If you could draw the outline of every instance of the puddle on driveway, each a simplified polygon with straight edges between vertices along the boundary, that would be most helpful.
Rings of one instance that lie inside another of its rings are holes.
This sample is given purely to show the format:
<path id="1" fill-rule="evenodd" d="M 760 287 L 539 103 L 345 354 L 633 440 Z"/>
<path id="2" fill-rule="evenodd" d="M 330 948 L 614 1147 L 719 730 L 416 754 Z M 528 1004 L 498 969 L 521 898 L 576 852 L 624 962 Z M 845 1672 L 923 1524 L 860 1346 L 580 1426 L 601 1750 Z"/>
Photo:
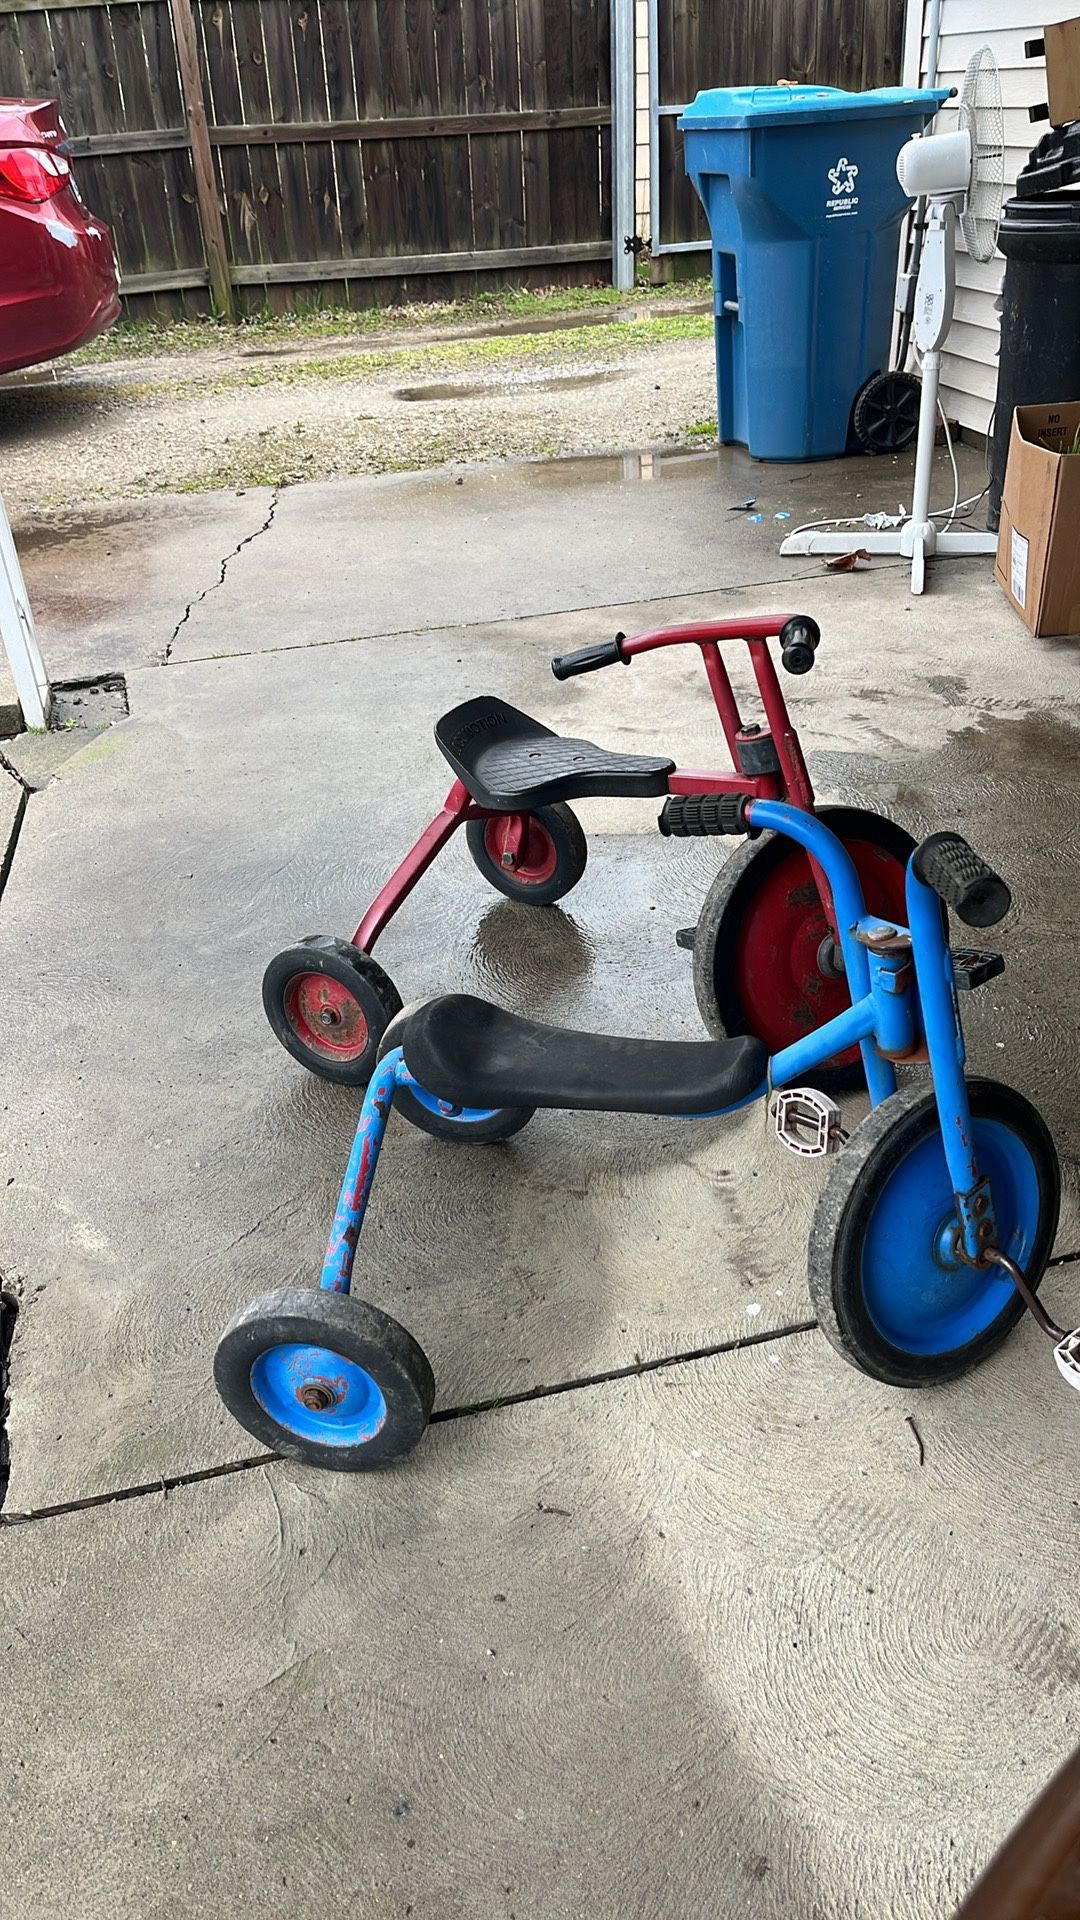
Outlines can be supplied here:
<path id="1" fill-rule="evenodd" d="M 405 401 L 436 401 L 503 396 L 508 388 L 529 393 L 565 392 L 593 387 L 618 381 L 627 377 L 622 370 L 606 370 L 568 375 L 552 375 L 537 379 L 508 378 L 496 381 L 465 383 L 434 383 L 401 387 L 394 390 L 394 398 Z"/>

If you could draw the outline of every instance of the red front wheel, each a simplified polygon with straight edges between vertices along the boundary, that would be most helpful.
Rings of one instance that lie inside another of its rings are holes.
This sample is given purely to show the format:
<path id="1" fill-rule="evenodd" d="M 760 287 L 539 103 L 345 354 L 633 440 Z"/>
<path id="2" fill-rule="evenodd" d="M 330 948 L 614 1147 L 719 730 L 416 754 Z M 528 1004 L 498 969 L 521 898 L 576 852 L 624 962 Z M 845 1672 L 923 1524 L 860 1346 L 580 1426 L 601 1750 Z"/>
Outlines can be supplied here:
<path id="1" fill-rule="evenodd" d="M 694 941 L 694 987 L 704 1025 L 717 1039 L 752 1033 L 774 1054 L 827 1022 L 851 1004 L 845 976 L 805 851 L 783 835 L 770 832 L 744 844 L 725 864 L 704 902 Z M 889 820 L 860 809 L 833 806 L 816 809 L 819 818 L 842 841 L 856 866 L 868 912 L 906 924 L 905 868 L 915 843 L 906 831 Z M 829 1092 L 852 1090 L 865 1084 L 859 1049 L 855 1046 L 806 1077 Z"/>

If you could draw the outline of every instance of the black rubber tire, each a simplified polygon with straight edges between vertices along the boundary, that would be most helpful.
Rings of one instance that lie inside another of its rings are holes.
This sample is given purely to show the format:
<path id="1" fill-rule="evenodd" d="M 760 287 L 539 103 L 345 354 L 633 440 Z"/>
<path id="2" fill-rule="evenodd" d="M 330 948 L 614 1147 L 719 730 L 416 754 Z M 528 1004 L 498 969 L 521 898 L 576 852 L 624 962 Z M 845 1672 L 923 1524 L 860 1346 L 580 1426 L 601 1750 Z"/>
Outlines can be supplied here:
<path id="1" fill-rule="evenodd" d="M 276 1037 L 294 1059 L 317 1076 L 339 1085 L 366 1086 L 376 1063 L 378 1044 L 387 1025 L 401 1009 L 402 1001 L 391 979 L 374 959 L 345 940 L 315 934 L 273 957 L 264 974 L 262 989 L 263 1007 Z M 335 1058 L 330 1048 L 321 1051 L 306 1041 L 296 1024 L 295 1009 L 290 1013 L 290 988 L 302 975 L 319 974 L 343 987 L 355 1002 L 366 1025 L 366 1042 L 362 1052 L 350 1058 Z"/>
<path id="2" fill-rule="evenodd" d="M 464 1123 L 431 1111 L 419 1101 L 406 1085 L 395 1090 L 393 1108 L 417 1128 L 437 1139 L 461 1145 L 496 1144 L 520 1132 L 533 1116 L 535 1108 L 508 1108 L 495 1111 L 489 1120 L 475 1123 Z M 439 996 L 429 995 L 411 1003 L 398 1014 L 386 1029 L 379 1046 L 379 1060 L 402 1043 L 402 1035 L 411 1016 L 431 999 Z"/>
<path id="3" fill-rule="evenodd" d="M 898 453 L 913 443 L 917 435 L 921 392 L 921 383 L 917 376 L 907 372 L 894 370 L 875 374 L 861 387 L 854 404 L 852 422 L 855 433 L 865 451 L 873 455 Z"/>
<path id="4" fill-rule="evenodd" d="M 582 877 L 587 863 L 587 839 L 577 817 L 566 803 L 555 804 L 530 809 L 530 817 L 542 825 L 554 844 L 556 856 L 554 871 L 545 881 L 531 883 L 522 881 L 492 858 L 485 843 L 486 820 L 473 820 L 466 823 L 466 839 L 469 852 L 477 868 L 490 885 L 509 899 L 532 906 L 551 906 L 569 893 Z"/>
<path id="5" fill-rule="evenodd" d="M 809 1239 L 808 1275 L 811 1300 L 822 1331 L 843 1359 L 868 1376 L 895 1387 L 918 1388 L 955 1380 L 982 1362 L 1002 1343 L 1026 1310 L 1019 1293 L 975 1340 L 940 1354 L 913 1354 L 888 1342 L 875 1325 L 864 1300 L 861 1260 L 863 1241 L 882 1186 L 903 1157 L 939 1127 L 933 1089 L 924 1083 L 901 1089 L 868 1115 L 843 1147 L 817 1205 Z M 1025 1274 L 1037 1290 L 1054 1246 L 1060 1203 L 1060 1175 L 1054 1143 L 1041 1117 L 1024 1097 L 1002 1083 L 970 1078 L 967 1089 L 973 1118 L 997 1119 L 1023 1139 L 1036 1165 L 1040 1198 L 1039 1220 Z"/>
<path id="6" fill-rule="evenodd" d="M 396 1463 L 413 1450 L 427 1427 L 435 1395 L 435 1379 L 426 1355 L 412 1336 L 393 1318 L 355 1296 L 309 1288 L 285 1287 L 260 1296 L 235 1314 L 218 1342 L 213 1368 L 216 1389 L 231 1414 L 254 1438 L 281 1455 L 336 1471 L 368 1471 Z M 386 1403 L 387 1416 L 375 1436 L 361 1444 L 341 1446 L 321 1443 L 292 1432 L 275 1419 L 256 1398 L 250 1378 L 257 1357 L 274 1347 L 293 1342 L 325 1347 L 366 1370 L 376 1381 Z"/>
<path id="7" fill-rule="evenodd" d="M 707 1031 L 718 1040 L 753 1033 L 740 997 L 731 958 L 734 954 L 736 929 L 752 906 L 753 896 L 774 867 L 789 853 L 792 843 L 783 835 L 768 831 L 755 840 L 746 840 L 725 862 L 705 899 L 698 920 L 693 949 L 693 983 L 699 1011 Z M 905 866 L 916 844 L 911 835 L 893 821 L 864 809 L 826 805 L 816 809 L 817 817 L 845 843 L 852 839 L 871 841 Z M 831 1093 L 859 1090 L 866 1084 L 860 1061 L 837 1067 L 825 1065 L 804 1076 L 804 1082 Z"/>

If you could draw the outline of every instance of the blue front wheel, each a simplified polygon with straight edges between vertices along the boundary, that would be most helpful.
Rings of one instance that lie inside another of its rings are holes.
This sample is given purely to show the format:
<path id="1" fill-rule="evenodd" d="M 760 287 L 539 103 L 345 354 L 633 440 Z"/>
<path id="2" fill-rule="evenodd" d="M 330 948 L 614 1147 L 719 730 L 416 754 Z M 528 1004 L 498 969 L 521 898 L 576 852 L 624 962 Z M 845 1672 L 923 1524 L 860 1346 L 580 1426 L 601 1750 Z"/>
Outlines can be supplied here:
<path id="1" fill-rule="evenodd" d="M 932 1087 L 921 1085 L 901 1090 L 869 1114 L 842 1151 L 818 1203 L 811 1233 L 808 1264 L 811 1298 L 822 1330 L 846 1360 L 872 1377 L 898 1387 L 926 1386 L 958 1378 L 992 1353 L 1022 1316 L 1024 1304 L 1002 1268 L 974 1269 L 956 1255 L 956 1210 Z M 1036 1289 L 1054 1246 L 1060 1201 L 1060 1173 L 1052 1140 L 1041 1117 L 1021 1095 L 999 1083 L 974 1078 L 967 1083 L 979 1170 L 989 1178 L 1000 1249 L 1017 1263 Z"/>
<path id="2" fill-rule="evenodd" d="M 344 1293 L 286 1286 L 260 1297 L 236 1314 L 220 1339 L 214 1359 L 214 1380 L 224 1404 L 246 1430 L 277 1453 L 335 1470 L 364 1471 L 399 1461 L 416 1446 L 428 1423 L 435 1394 L 434 1375 L 421 1347 L 400 1324 L 365 1301 Z"/>

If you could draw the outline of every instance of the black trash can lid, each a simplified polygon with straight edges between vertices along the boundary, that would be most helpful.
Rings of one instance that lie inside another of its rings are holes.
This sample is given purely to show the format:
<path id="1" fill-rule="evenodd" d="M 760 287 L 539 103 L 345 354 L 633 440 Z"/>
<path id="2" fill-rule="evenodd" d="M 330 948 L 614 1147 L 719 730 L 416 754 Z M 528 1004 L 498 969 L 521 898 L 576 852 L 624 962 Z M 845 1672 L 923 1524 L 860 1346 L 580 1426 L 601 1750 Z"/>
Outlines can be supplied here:
<path id="1" fill-rule="evenodd" d="M 1019 239 L 1022 235 L 1080 233 L 1080 187 L 1027 198 L 1015 197 L 1006 201 L 1000 226 L 1007 240 L 1010 234 Z"/>
<path id="2" fill-rule="evenodd" d="M 1080 121 L 1074 121 L 1047 133 L 1032 150 L 1027 162 L 1016 179 L 1016 195 L 1021 198 L 1027 198 L 1080 184 Z"/>

